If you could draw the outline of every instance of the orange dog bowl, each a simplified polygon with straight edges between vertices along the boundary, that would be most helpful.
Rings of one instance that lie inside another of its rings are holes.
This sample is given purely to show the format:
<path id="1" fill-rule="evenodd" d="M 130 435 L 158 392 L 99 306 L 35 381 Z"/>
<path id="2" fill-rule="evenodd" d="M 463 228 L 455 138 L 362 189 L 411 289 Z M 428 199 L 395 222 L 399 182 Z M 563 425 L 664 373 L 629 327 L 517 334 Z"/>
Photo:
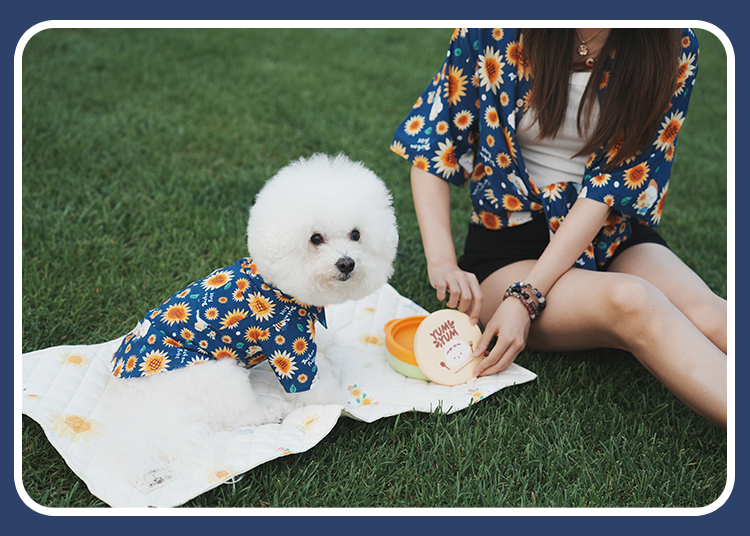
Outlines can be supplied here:
<path id="1" fill-rule="evenodd" d="M 392 320 L 385 324 L 387 359 L 392 368 L 404 376 L 426 381 L 430 381 L 419 368 L 414 351 L 414 341 L 418 327 L 427 316 L 412 316 L 404 318 Z"/>
<path id="2" fill-rule="evenodd" d="M 385 325 L 387 357 L 390 364 L 395 370 L 405 376 L 433 382 L 444 385 L 456 385 L 474 382 L 473 369 L 482 358 L 472 356 L 482 334 L 478 326 L 471 325 L 468 315 L 454 310 L 441 310 L 426 316 L 415 316 L 392 320 Z"/>

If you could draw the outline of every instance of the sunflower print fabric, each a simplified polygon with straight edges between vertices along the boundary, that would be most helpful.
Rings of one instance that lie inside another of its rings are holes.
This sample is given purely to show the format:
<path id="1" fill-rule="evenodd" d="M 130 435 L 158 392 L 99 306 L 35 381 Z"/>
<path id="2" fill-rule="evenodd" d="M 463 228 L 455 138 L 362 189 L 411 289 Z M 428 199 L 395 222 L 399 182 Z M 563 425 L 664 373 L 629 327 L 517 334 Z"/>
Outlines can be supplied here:
<path id="1" fill-rule="evenodd" d="M 528 108 L 533 82 L 529 73 L 518 60 L 523 41 L 521 29 L 457 29 L 453 33 L 445 62 L 394 134 L 391 150 L 408 160 L 414 165 L 461 187 L 469 185 L 473 208 L 470 221 L 489 229 L 499 229 L 520 224 L 544 215 L 553 234 L 579 196 L 608 204 L 613 209 L 606 224 L 576 262 L 579 267 L 594 270 L 605 264 L 620 244 L 630 237 L 632 223 L 640 223 L 656 227 L 662 215 L 679 131 L 683 124 L 698 68 L 698 40 L 691 30 L 682 30 L 679 76 L 670 105 L 649 148 L 621 166 L 605 171 L 604 167 L 613 156 L 602 149 L 588 158 L 582 184 L 558 183 L 539 189 L 528 174 L 516 137 L 516 126 Z M 599 102 L 605 93 L 614 61 L 609 57 L 599 93 Z"/>
<path id="2" fill-rule="evenodd" d="M 290 393 L 308 391 L 317 379 L 315 332 L 316 320 L 326 327 L 324 308 L 301 303 L 264 282 L 251 258 L 243 258 L 233 265 L 216 271 L 172 296 L 158 308 L 151 310 L 124 339 L 111 361 L 113 375 L 120 378 L 137 378 L 199 364 L 216 359 L 233 359 L 248 368 L 267 360 L 286 391 Z"/>

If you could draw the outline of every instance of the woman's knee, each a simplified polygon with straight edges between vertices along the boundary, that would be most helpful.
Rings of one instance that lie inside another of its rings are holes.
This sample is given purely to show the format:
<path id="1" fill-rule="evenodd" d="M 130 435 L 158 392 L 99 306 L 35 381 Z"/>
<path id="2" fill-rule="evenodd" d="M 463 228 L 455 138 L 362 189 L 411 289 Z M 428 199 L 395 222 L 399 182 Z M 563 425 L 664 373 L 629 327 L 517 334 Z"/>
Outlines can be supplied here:
<path id="1" fill-rule="evenodd" d="M 661 323 L 669 309 L 673 307 L 664 294 L 657 288 L 646 280 L 636 276 L 621 274 L 613 282 L 606 297 L 612 328 L 620 338 L 625 347 L 630 347 L 636 341 L 643 341 L 658 335 Z"/>

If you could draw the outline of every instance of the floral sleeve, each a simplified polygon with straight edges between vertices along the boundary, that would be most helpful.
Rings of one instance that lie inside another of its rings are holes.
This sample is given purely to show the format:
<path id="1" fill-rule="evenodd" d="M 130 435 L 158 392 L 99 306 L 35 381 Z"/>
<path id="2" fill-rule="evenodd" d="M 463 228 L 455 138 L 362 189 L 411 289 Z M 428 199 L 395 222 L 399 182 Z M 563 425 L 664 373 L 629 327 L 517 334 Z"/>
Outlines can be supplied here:
<path id="1" fill-rule="evenodd" d="M 391 149 L 417 166 L 462 187 L 474 168 L 479 109 L 479 81 L 476 74 L 477 52 L 468 37 L 469 31 L 465 29 L 457 29 L 453 33 L 446 59 L 432 81 L 417 100 L 409 114 L 396 131 Z"/>
<path id="2" fill-rule="evenodd" d="M 602 152 L 592 157 L 584 177 L 583 188 L 579 196 L 603 202 L 626 216 L 633 217 L 654 227 L 659 224 L 666 196 L 678 135 L 686 116 L 689 101 L 698 70 L 698 61 L 699 51 L 697 38 L 691 30 L 683 30 L 682 48 L 678 81 L 669 107 L 650 147 L 632 160 L 613 170 L 607 171 L 606 166 L 612 155 Z"/>

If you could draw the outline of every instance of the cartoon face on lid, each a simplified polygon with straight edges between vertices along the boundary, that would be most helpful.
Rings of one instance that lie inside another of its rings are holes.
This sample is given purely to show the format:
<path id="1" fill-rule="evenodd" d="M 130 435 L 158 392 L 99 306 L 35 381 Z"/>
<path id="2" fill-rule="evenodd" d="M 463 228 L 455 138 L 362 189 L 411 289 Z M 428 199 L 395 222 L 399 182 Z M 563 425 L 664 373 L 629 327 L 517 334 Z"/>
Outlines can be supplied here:
<path id="1" fill-rule="evenodd" d="M 473 374 L 475 366 L 482 358 L 473 356 L 473 351 L 482 334 L 478 326 L 471 325 L 468 315 L 455 310 L 441 310 L 430 315 L 420 323 L 415 336 L 414 353 L 420 369 L 433 382 L 449 386 L 472 382 L 476 379 Z"/>

